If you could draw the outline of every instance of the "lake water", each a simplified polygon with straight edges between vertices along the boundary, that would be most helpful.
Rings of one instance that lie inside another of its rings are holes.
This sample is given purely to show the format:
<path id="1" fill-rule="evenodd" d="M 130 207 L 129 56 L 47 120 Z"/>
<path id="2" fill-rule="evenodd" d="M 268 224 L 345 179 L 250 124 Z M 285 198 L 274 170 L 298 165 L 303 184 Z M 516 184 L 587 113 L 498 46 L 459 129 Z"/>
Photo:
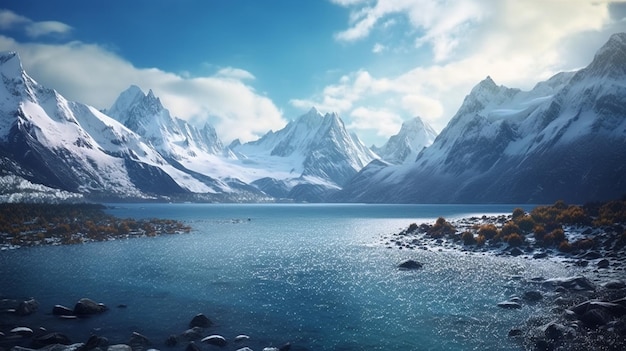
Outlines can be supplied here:
<path id="1" fill-rule="evenodd" d="M 414 222 L 434 221 L 439 215 L 448 218 L 465 217 L 473 214 L 512 213 L 514 205 L 337 205 L 251 204 L 240 205 L 190 204 L 117 204 L 108 212 L 121 217 L 149 218 L 154 217 L 182 220 L 194 228 L 190 234 L 121 240 L 72 246 L 42 247 L 0 252 L 0 296 L 16 298 L 34 296 L 42 305 L 35 315 L 18 319 L 2 314 L 2 324 L 40 325 L 72 336 L 74 342 L 84 342 L 90 334 L 106 336 L 113 342 L 127 342 L 133 330 L 145 334 L 160 350 L 184 350 L 186 343 L 170 349 L 162 344 L 169 335 L 182 333 L 195 313 L 204 313 L 216 323 L 206 334 L 220 334 L 231 340 L 238 334 L 247 334 L 252 338 L 244 345 L 229 343 L 227 350 L 248 346 L 255 350 L 290 342 L 294 350 L 520 350 L 520 346 L 507 337 L 507 332 L 538 311 L 532 306 L 517 310 L 501 310 L 495 304 L 524 289 L 511 277 L 555 277 L 572 275 L 562 264 L 547 261 L 452 252 L 388 249 L 378 244 L 382 235 L 396 233 Z M 71 307 L 82 297 L 89 297 L 111 307 L 105 314 L 82 320 L 59 320 L 49 314 L 54 304 Z M 409 258 L 424 262 L 424 268 L 417 271 L 399 271 L 396 264 Z"/>

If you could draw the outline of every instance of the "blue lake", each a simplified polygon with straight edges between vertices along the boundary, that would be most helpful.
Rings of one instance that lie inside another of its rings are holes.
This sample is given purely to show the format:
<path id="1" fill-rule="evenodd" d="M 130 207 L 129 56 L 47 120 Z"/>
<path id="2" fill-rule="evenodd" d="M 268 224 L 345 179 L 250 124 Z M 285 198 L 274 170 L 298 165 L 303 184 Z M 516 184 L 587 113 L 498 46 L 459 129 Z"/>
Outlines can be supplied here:
<path id="1" fill-rule="evenodd" d="M 92 334 L 105 336 L 113 342 L 127 342 L 133 330 L 146 335 L 158 349 L 185 350 L 185 343 L 170 349 L 162 344 L 169 335 L 182 333 L 195 313 L 204 313 L 216 323 L 206 334 L 220 334 L 231 340 L 238 334 L 251 335 L 247 344 L 228 344 L 227 350 L 248 346 L 255 350 L 291 342 L 293 350 L 518 350 L 522 347 L 506 336 L 508 331 L 540 311 L 531 305 L 515 311 L 498 309 L 495 304 L 524 290 L 512 276 L 551 278 L 575 274 L 556 262 L 453 252 L 388 249 L 379 244 L 381 236 L 398 232 L 414 222 L 432 222 L 439 216 L 454 218 L 478 214 L 511 213 L 515 205 L 413 205 L 177 204 L 115 204 L 109 212 L 120 217 L 150 218 L 155 217 L 181 220 L 194 228 L 190 234 L 121 240 L 72 246 L 39 247 L 0 252 L 0 296 L 18 298 L 34 296 L 42 305 L 35 315 L 18 319 L 3 314 L 0 326 L 15 323 L 45 326 L 48 330 L 66 333 L 78 342 L 83 342 Z M 59 320 L 49 314 L 56 303 L 72 307 L 80 297 L 89 297 L 110 307 L 105 314 L 82 320 Z M 420 271 L 399 271 L 396 266 L 408 257 L 426 264 Z"/>

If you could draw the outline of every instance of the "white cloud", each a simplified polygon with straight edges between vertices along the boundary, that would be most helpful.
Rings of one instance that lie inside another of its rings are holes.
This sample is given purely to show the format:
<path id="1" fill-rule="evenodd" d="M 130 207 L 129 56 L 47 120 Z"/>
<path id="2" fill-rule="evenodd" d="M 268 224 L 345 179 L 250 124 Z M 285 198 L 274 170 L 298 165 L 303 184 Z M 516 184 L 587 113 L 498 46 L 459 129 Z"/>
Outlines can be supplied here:
<path id="1" fill-rule="evenodd" d="M 381 25 L 400 16 L 406 18 L 413 31 L 415 45 L 421 50 L 430 50 L 430 61 L 415 62 L 414 67 L 392 77 L 375 76 L 366 69 L 360 69 L 327 86 L 314 96 L 304 100 L 325 107 L 334 107 L 328 101 L 344 108 L 338 111 L 360 120 L 346 124 L 361 128 L 366 111 L 381 111 L 407 119 L 417 115 L 422 117 L 436 129 L 441 130 L 454 114 L 473 86 L 489 75 L 499 84 L 526 89 L 560 71 L 576 69 L 590 62 L 595 51 L 616 31 L 626 31 L 626 22 L 611 17 L 608 1 L 584 0 L 556 1 L 478 0 L 377 0 L 361 4 L 350 4 L 351 17 L 347 29 L 336 34 L 335 39 L 342 41 L 352 41 L 367 38 L 374 30 L 384 30 Z"/>
<path id="2" fill-rule="evenodd" d="M 242 69 L 230 67 L 226 67 L 228 68 L 223 68 L 219 70 L 216 74 L 216 76 L 238 80 L 253 80 L 255 79 L 254 75 L 247 71 Z"/>
<path id="3" fill-rule="evenodd" d="M 32 38 L 37 38 L 43 36 L 55 34 L 68 34 L 72 29 L 72 27 L 64 23 L 56 21 L 43 21 L 37 22 L 8 10 L 0 10 L 0 28 L 5 30 L 17 27 L 23 27 L 26 34 L 27 35 Z"/>
<path id="4" fill-rule="evenodd" d="M 235 138 L 247 141 L 255 139 L 269 130 L 282 128 L 286 123 L 280 111 L 270 99 L 255 92 L 254 88 L 243 82 L 254 78 L 249 72 L 234 68 L 223 69 L 213 76 L 191 78 L 153 68 L 139 68 L 101 46 L 79 42 L 73 42 L 61 45 L 34 43 L 21 43 L 0 34 L 0 50 L 10 50 L 19 52 L 26 71 L 35 79 L 46 86 L 57 90 L 68 99 L 86 103 L 99 108 L 108 108 L 122 91 L 132 84 L 136 84 L 146 91 L 151 88 L 173 115 L 201 124 L 209 118 L 220 136 L 226 143 Z"/>
<path id="5" fill-rule="evenodd" d="M 386 47 L 383 45 L 379 43 L 376 43 L 372 49 L 372 52 L 377 54 L 380 53 L 381 53 L 386 50 Z"/>
<path id="6" fill-rule="evenodd" d="M 55 21 L 44 21 L 42 22 L 34 22 L 26 26 L 26 34 L 30 37 L 35 38 L 46 35 L 55 34 L 65 34 L 71 31 L 72 27 L 63 23 Z"/>
<path id="7" fill-rule="evenodd" d="M 388 138 L 397 133 L 401 126 L 402 122 L 402 118 L 392 111 L 381 109 L 375 109 L 364 107 L 359 107 L 350 112 L 351 122 L 346 126 L 348 128 L 363 132 L 366 131 L 373 131 L 378 136 Z"/>
<path id="8" fill-rule="evenodd" d="M 6 30 L 20 24 L 31 23 L 32 21 L 25 17 L 8 10 L 0 10 L 0 29 Z"/>

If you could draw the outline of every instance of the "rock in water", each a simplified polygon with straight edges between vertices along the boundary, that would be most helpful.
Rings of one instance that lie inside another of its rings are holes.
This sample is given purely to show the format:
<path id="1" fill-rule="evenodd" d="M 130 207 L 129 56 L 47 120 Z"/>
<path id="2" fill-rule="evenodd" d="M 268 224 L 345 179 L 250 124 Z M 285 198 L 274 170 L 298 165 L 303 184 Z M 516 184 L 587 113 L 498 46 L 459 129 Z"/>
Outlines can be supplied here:
<path id="1" fill-rule="evenodd" d="M 73 313 L 79 316 L 91 315 L 101 313 L 107 310 L 107 308 L 104 304 L 100 303 L 96 303 L 96 302 L 88 298 L 82 298 L 76 303 Z"/>
<path id="2" fill-rule="evenodd" d="M 70 339 L 66 335 L 59 333 L 51 333 L 35 338 L 33 342 L 38 348 L 49 345 L 59 344 L 66 345 L 70 345 L 71 343 Z"/>
<path id="3" fill-rule="evenodd" d="M 107 351 L 132 351 L 132 349 L 130 346 L 123 344 L 117 344 L 113 345 L 110 345 L 107 349 Z"/>
<path id="4" fill-rule="evenodd" d="M 227 343 L 226 339 L 222 336 L 218 335 L 211 335 L 202 339 L 201 342 L 221 347 L 225 346 Z"/>
<path id="5" fill-rule="evenodd" d="M 186 351 L 201 351 L 200 347 L 199 346 L 194 343 L 196 342 L 191 341 L 187 346 L 185 350 Z"/>
<path id="6" fill-rule="evenodd" d="M 55 305 L 52 310 L 52 314 L 58 316 L 70 316 L 74 314 L 74 311 L 62 305 Z"/>
<path id="7" fill-rule="evenodd" d="M 25 301 L 21 301 L 17 308 L 15 312 L 17 315 L 24 316 L 29 315 L 33 313 L 38 309 L 39 305 L 39 304 L 35 299 L 31 298 L 31 299 Z"/>
<path id="8" fill-rule="evenodd" d="M 419 269 L 423 267 L 423 264 L 413 260 L 408 260 L 399 264 L 398 267 L 402 269 L 412 270 Z"/>
<path id="9" fill-rule="evenodd" d="M 506 309 L 521 309 L 522 307 L 519 303 L 511 301 L 504 301 L 497 304 L 498 307 Z"/>
<path id="10" fill-rule="evenodd" d="M 251 338 L 247 335 L 241 334 L 242 335 L 237 335 L 234 339 L 235 342 L 241 342 L 249 340 Z"/>
<path id="11" fill-rule="evenodd" d="M 199 313 L 190 321 L 189 326 L 191 328 L 198 327 L 203 328 L 207 328 L 211 326 L 213 324 L 211 320 L 203 314 Z"/>

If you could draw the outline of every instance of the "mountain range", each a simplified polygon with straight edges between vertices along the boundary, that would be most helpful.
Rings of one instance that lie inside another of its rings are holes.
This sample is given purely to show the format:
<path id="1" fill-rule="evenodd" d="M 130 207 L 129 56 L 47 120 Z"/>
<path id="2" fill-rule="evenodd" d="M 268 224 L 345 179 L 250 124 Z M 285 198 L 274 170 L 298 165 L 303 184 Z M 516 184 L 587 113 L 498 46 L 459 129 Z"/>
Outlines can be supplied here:
<path id="1" fill-rule="evenodd" d="M 562 199 L 569 202 L 610 199 L 626 194 L 626 33 L 612 35 L 587 67 L 577 71 L 559 73 L 528 91 L 504 87 L 487 77 L 472 89 L 457 112 L 439 135 L 419 117 L 404 122 L 400 131 L 380 147 L 366 147 L 356 135 L 349 133 L 337 113 L 322 114 L 315 108 L 288 123 L 283 129 L 269 132 L 256 141 L 224 145 L 211 125 L 207 123 L 199 127 L 172 115 L 150 89 L 147 93 L 132 85 L 106 111 L 68 100 L 55 91 L 40 85 L 24 71 L 18 54 L 13 52 L 0 53 L 0 200 L 48 199 L 133 200 L 238 202 L 274 201 L 428 203 L 544 203 Z"/>
<path id="2" fill-rule="evenodd" d="M 390 165 L 375 161 L 362 170 L 334 197 L 334 201 L 433 203 L 551 203 L 558 199 L 574 203 L 619 197 L 626 194 L 626 33 L 613 34 L 587 67 L 577 71 L 560 73 L 544 82 L 539 83 L 529 92 L 498 85 L 489 77 L 480 82 L 466 97 L 458 111 L 430 146 L 422 151 L 413 163 L 398 165 Z"/>

